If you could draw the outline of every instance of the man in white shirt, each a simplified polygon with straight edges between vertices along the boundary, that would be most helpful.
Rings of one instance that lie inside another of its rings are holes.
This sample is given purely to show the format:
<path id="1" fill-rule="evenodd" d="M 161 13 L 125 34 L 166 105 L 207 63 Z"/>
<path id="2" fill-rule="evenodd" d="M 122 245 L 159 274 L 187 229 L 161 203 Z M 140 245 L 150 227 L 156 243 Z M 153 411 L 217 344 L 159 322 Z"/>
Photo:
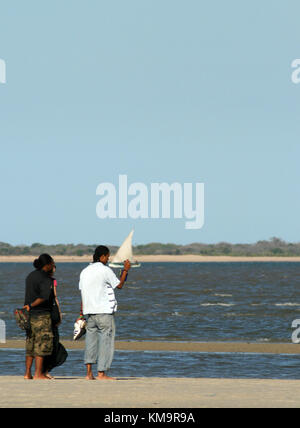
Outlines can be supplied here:
<path id="1" fill-rule="evenodd" d="M 117 309 L 117 303 L 114 290 L 122 288 L 126 279 L 129 270 L 131 266 L 127 259 L 124 263 L 124 268 L 119 280 L 113 271 L 107 265 L 110 254 L 108 247 L 100 246 L 96 248 L 93 258 L 93 262 L 82 271 L 80 275 L 79 289 L 81 290 L 82 302 L 82 313 L 87 320 L 84 362 L 87 368 L 87 374 L 86 379 L 91 380 L 95 379 L 92 372 L 92 364 L 98 362 L 97 366 L 98 372 L 96 379 L 101 380 L 114 379 L 108 376 L 104 373 L 110 368 L 113 359 L 114 349 L 115 327 L 114 315 Z"/>

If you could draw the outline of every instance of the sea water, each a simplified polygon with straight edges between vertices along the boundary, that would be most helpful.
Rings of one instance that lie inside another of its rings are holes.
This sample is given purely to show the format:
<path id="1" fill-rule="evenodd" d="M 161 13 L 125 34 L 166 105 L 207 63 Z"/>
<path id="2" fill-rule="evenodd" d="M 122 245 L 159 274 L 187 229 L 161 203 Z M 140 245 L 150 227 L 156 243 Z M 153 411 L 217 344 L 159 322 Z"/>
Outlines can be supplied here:
<path id="1" fill-rule="evenodd" d="M 299 275 L 300 263 L 288 262 L 277 263 L 253 262 L 233 263 L 144 263 L 140 268 L 131 270 L 123 289 L 116 291 L 118 303 L 118 312 L 116 316 L 117 330 L 117 340 L 185 341 L 213 342 L 220 341 L 254 342 L 263 343 L 274 342 L 291 343 L 292 320 L 300 318 L 300 279 Z M 164 376 L 206 376 L 245 377 L 267 376 L 268 377 L 297 377 L 299 356 L 243 354 L 230 354 L 135 352 L 116 351 L 113 368 L 121 375 L 127 376 L 122 367 L 131 366 L 131 375 Z M 0 264 L 0 318 L 6 322 L 6 339 L 24 338 L 24 334 L 16 325 L 13 314 L 14 308 L 22 306 L 24 300 L 25 278 L 32 269 L 31 264 L 21 263 Z M 80 309 L 80 294 L 78 288 L 79 272 L 88 264 L 84 263 L 57 263 L 58 294 L 64 318 L 60 328 L 60 336 L 65 339 L 72 339 L 73 325 Z M 24 351 L 0 350 L 0 374 L 4 368 L 2 363 L 9 360 L 14 367 L 24 360 Z M 77 375 L 76 362 L 82 361 L 82 351 L 70 351 L 69 356 L 70 371 Z M 64 366 L 55 370 L 68 371 L 67 361 Z M 17 360 L 11 359 L 13 354 Z"/>

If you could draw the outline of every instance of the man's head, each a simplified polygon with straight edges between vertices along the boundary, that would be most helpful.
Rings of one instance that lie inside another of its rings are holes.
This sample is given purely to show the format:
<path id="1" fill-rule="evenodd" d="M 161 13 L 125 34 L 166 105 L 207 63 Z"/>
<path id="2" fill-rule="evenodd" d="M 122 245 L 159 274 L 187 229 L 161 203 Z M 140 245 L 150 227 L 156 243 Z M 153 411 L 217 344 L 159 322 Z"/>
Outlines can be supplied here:
<path id="1" fill-rule="evenodd" d="M 109 259 L 110 253 L 109 249 L 105 246 L 99 245 L 95 250 L 93 257 L 93 263 L 100 262 L 106 265 Z"/>

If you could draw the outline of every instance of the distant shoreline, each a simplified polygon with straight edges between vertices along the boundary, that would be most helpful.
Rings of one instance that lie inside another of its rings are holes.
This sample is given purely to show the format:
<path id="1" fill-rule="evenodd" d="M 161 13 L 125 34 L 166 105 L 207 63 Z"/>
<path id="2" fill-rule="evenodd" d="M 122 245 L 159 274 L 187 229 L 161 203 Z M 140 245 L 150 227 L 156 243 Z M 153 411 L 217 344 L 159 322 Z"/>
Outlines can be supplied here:
<path id="1" fill-rule="evenodd" d="M 152 263 L 171 262 L 175 263 L 190 262 L 200 263 L 207 262 L 300 262 L 300 257 L 279 257 L 273 256 L 263 257 L 247 256 L 249 257 L 238 256 L 234 257 L 230 256 L 212 256 L 190 255 L 139 255 L 134 258 L 141 263 Z M 52 255 L 54 259 L 57 263 L 88 263 L 92 261 L 92 255 L 74 256 Z M 0 263 L 32 263 L 37 256 L 31 256 L 23 255 L 17 256 L 14 255 L 10 256 L 0 256 Z"/>

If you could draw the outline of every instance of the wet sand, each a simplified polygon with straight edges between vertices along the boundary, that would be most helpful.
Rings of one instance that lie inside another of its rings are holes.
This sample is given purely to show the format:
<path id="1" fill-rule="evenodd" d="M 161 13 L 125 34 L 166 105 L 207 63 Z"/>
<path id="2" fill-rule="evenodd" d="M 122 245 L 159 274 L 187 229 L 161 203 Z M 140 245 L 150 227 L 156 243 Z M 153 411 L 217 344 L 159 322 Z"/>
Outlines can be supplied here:
<path id="1" fill-rule="evenodd" d="M 183 255 L 142 255 L 134 257 L 137 261 L 143 263 L 152 262 L 172 262 L 176 263 L 185 262 L 198 262 L 196 263 L 205 262 L 300 262 L 300 257 L 242 257 L 220 256 Z M 77 262 L 82 263 L 88 263 L 92 261 L 92 257 L 90 255 L 82 256 L 69 256 L 53 255 L 53 257 L 57 263 Z M 0 256 L 0 263 L 32 263 L 36 256 Z"/>
<path id="2" fill-rule="evenodd" d="M 115 346 L 117 350 L 142 351 L 161 351 L 192 352 L 204 352 L 213 353 L 217 352 L 224 353 L 263 353 L 272 354 L 300 354 L 300 346 L 292 343 L 253 343 L 231 342 L 165 342 L 143 341 L 116 341 Z M 7 340 L 6 343 L 0 343 L 0 348 L 19 349 L 25 349 L 25 340 Z M 67 349 L 84 349 L 84 338 L 78 341 L 66 340 L 60 340 Z"/>
<path id="3" fill-rule="evenodd" d="M 0 407 L 16 408 L 71 407 L 76 408 L 92 407 L 105 408 L 105 414 L 111 415 L 110 408 L 132 408 L 127 414 L 134 414 L 134 408 L 220 408 L 254 408 L 261 407 L 276 408 L 280 407 L 291 408 L 300 407 L 300 380 L 246 379 L 166 378 L 119 378 L 115 381 L 88 381 L 83 378 L 59 377 L 52 380 L 25 380 L 21 377 L 15 376 L 0 376 Z M 117 409 L 114 414 L 118 414 Z"/>

